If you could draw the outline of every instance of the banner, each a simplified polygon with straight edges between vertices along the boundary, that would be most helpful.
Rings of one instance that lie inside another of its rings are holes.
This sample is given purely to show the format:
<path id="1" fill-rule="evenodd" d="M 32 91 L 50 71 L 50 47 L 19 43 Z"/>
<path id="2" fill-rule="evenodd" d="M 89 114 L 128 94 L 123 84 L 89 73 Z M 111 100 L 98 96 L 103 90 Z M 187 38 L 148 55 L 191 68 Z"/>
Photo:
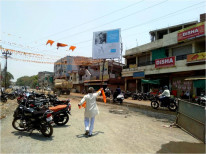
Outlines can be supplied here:
<path id="1" fill-rule="evenodd" d="M 159 59 L 156 59 L 155 62 L 155 68 L 170 67 L 175 66 L 175 56 L 171 57 Z"/>
<path id="2" fill-rule="evenodd" d="M 206 60 L 206 53 L 204 52 L 200 53 L 198 53 L 187 55 L 187 62 L 193 62 L 198 61 L 202 61 Z"/>
<path id="3" fill-rule="evenodd" d="M 191 26 L 187 28 L 185 28 L 183 29 L 178 31 L 178 42 L 182 42 L 183 41 L 192 39 L 198 37 L 204 36 L 205 34 L 205 27 L 204 23 L 205 22 L 201 23 Z"/>
<path id="4" fill-rule="evenodd" d="M 92 58 L 95 59 L 99 59 L 116 58 L 120 58 L 120 29 L 114 29 L 116 30 L 111 30 L 96 32 L 93 33 L 93 45 Z"/>

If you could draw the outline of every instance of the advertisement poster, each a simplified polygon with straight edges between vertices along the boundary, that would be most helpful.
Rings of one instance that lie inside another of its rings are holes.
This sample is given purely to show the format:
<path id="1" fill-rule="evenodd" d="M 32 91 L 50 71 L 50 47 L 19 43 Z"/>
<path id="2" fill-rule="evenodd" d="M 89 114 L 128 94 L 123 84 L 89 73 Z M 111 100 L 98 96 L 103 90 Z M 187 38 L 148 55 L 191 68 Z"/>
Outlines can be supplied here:
<path id="1" fill-rule="evenodd" d="M 120 29 L 114 29 L 116 30 L 111 30 L 96 32 L 93 33 L 93 45 L 92 58 L 95 59 L 120 58 Z"/>
<path id="2" fill-rule="evenodd" d="M 187 27 L 189 28 L 185 28 L 183 29 L 178 31 L 178 42 L 182 42 L 183 41 L 192 39 L 198 37 L 204 36 L 205 34 L 205 27 L 204 22 L 202 23 L 200 23 L 193 26 Z"/>
<path id="3" fill-rule="evenodd" d="M 206 53 L 204 52 L 200 53 L 198 53 L 187 55 L 187 62 L 193 62 L 202 61 L 206 60 Z"/>

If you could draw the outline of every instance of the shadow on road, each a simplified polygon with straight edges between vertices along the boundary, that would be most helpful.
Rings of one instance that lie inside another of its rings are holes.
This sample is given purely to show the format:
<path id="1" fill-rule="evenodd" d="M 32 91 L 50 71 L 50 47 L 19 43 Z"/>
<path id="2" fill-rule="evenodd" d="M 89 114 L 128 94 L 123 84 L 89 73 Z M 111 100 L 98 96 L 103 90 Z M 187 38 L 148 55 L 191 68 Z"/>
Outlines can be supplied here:
<path id="1" fill-rule="evenodd" d="M 53 136 L 49 137 L 46 137 L 44 136 L 40 133 L 36 132 L 32 132 L 31 134 L 28 132 L 13 131 L 12 133 L 17 136 L 18 136 L 18 139 L 20 139 L 24 137 L 28 137 L 41 141 L 49 141 L 53 140 Z"/>
<path id="2" fill-rule="evenodd" d="M 54 125 L 53 128 L 66 128 L 72 126 L 70 125 L 65 125 L 61 126 L 57 125 Z"/>
<path id="3" fill-rule="evenodd" d="M 205 153 L 205 144 L 201 143 L 197 143 L 181 142 L 176 142 L 172 141 L 168 143 L 162 145 L 160 150 L 155 153 Z"/>
<path id="4" fill-rule="evenodd" d="M 140 109 L 129 107 L 128 106 L 128 110 L 131 112 L 137 112 L 143 115 L 145 115 L 149 117 L 154 118 L 158 121 L 160 121 L 166 123 L 174 123 L 176 118 L 176 115 L 166 114 L 159 112 L 154 112 L 150 110 Z"/>
<path id="5" fill-rule="evenodd" d="M 77 138 L 90 138 L 88 136 L 84 134 L 79 134 L 81 135 L 76 135 Z M 92 137 L 93 137 L 101 133 L 105 133 L 100 131 L 95 131 L 94 133 L 93 131 Z"/>

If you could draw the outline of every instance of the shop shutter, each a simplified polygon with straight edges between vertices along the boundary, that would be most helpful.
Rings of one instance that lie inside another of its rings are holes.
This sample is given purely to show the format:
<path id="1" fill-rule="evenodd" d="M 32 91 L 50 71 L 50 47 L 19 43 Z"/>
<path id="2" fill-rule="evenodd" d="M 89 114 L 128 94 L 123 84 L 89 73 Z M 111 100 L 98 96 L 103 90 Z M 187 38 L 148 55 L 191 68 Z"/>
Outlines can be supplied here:
<path id="1" fill-rule="evenodd" d="M 194 87 L 197 88 L 201 88 L 205 89 L 206 80 L 194 80 L 193 83 L 194 83 Z"/>
<path id="2" fill-rule="evenodd" d="M 159 59 L 167 57 L 165 52 L 165 48 L 159 48 L 161 49 L 152 50 L 152 61 L 155 61 L 155 59 Z"/>
<path id="3" fill-rule="evenodd" d="M 172 55 L 175 56 L 186 55 L 192 53 L 192 44 L 188 45 L 175 48 L 172 49 Z"/>

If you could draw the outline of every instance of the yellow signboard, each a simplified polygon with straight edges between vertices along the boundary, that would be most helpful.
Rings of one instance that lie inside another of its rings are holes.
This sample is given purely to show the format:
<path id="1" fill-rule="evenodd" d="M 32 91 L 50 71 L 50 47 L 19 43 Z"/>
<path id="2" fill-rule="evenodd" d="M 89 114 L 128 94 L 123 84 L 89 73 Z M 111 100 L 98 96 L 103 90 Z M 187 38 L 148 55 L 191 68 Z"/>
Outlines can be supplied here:
<path id="1" fill-rule="evenodd" d="M 206 60 L 206 52 L 200 52 L 202 53 L 198 53 L 187 55 L 187 62 L 193 62 L 198 61 L 202 61 Z"/>
<path id="2" fill-rule="evenodd" d="M 129 68 L 136 68 L 138 66 L 135 64 L 131 64 L 130 63 Z"/>
<path id="3" fill-rule="evenodd" d="M 109 75 L 103 75 L 103 80 L 109 80 Z M 102 76 L 100 76 L 100 80 L 102 80 Z"/>

